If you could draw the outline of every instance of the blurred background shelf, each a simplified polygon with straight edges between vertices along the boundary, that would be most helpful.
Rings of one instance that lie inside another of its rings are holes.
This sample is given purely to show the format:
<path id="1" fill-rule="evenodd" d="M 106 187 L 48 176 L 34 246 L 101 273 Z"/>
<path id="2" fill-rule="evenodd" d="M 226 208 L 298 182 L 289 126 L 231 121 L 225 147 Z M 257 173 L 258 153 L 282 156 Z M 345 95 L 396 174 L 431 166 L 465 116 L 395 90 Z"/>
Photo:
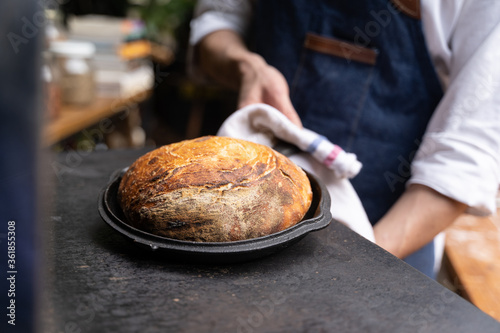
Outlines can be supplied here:
<path id="1" fill-rule="evenodd" d="M 139 103 L 144 101 L 153 94 L 151 90 L 144 90 L 126 98 L 97 98 L 94 103 L 87 106 L 77 107 L 79 106 L 66 106 L 62 107 L 60 113 L 57 118 L 48 121 L 43 134 L 44 146 L 51 146 L 93 125 L 100 123 L 106 128 L 110 126 L 111 117 L 123 111 L 128 112 Z"/>
<path id="2" fill-rule="evenodd" d="M 59 9 L 48 13 L 51 39 L 55 41 L 62 39 L 92 43 L 95 47 L 95 53 L 92 59 L 95 75 L 96 99 L 92 104 L 84 107 L 67 105 L 59 108 L 49 108 L 43 135 L 44 145 L 58 151 L 85 149 L 109 149 L 136 146 L 140 140 L 144 144 L 158 146 L 198 136 L 215 134 L 225 118 L 236 109 L 237 91 L 231 91 L 212 83 L 194 81 L 187 72 L 186 62 L 189 36 L 189 25 L 195 0 L 171 0 L 167 1 L 145 0 L 102 1 L 74 1 L 63 4 Z M 135 140 L 122 135 L 135 128 Z M 102 124 L 114 127 L 112 133 L 104 133 Z M 123 112 L 132 115 L 124 119 Z M 94 133 L 93 138 L 87 133 Z"/>

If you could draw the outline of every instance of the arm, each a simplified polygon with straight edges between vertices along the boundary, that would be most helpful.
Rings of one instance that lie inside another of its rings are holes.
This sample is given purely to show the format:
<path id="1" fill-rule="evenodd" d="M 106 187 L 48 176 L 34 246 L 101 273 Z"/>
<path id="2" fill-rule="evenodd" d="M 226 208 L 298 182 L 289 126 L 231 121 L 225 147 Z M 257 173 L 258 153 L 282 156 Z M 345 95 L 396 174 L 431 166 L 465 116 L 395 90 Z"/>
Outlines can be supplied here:
<path id="1" fill-rule="evenodd" d="M 252 12 L 252 1 L 248 0 L 244 1 L 227 0 L 223 2 L 210 0 L 199 0 L 195 12 L 195 17 L 191 24 L 190 50 L 191 68 L 196 69 L 203 74 L 232 89 L 239 90 L 240 94 L 238 104 L 240 108 L 253 103 L 266 103 L 278 109 L 289 118 L 292 122 L 301 127 L 301 122 L 290 100 L 288 84 L 282 74 L 273 67 L 268 65 L 262 57 L 249 51 L 240 36 L 244 35 L 249 28 Z"/>
<path id="2" fill-rule="evenodd" d="M 469 213 L 483 215 L 495 213 L 495 199 L 500 179 L 500 114 L 498 107 L 500 103 L 500 67 L 497 61 L 499 53 L 497 45 L 500 37 L 500 3 L 490 6 L 482 6 L 481 2 L 466 0 L 459 11 L 452 2 L 446 3 L 453 8 L 435 9 L 434 20 L 424 22 L 425 31 L 442 73 L 446 73 L 444 80 L 446 92 L 431 121 L 412 165 L 412 174 L 407 190 L 394 206 L 377 224 L 374 229 L 376 243 L 400 258 L 404 258 L 427 243 L 436 235 L 447 227 L 465 210 Z M 429 2 L 428 6 L 445 6 L 441 3 Z M 456 26 L 450 28 L 450 17 Z M 471 31 L 470 25 L 477 27 Z M 455 17 L 448 13 L 455 12 Z"/>
<path id="3" fill-rule="evenodd" d="M 220 30 L 210 34 L 201 40 L 198 46 L 197 52 L 200 69 L 211 78 L 232 89 L 239 89 L 238 108 L 254 103 L 266 103 L 278 109 L 289 118 L 292 122 L 301 127 L 301 122 L 290 100 L 288 84 L 282 74 L 272 66 L 268 65 L 261 56 L 248 50 L 242 39 L 236 32 L 229 30 Z"/>
<path id="4" fill-rule="evenodd" d="M 415 184 L 408 187 L 403 195 L 382 219 L 375 225 L 374 230 L 375 239 L 377 244 L 396 256 L 400 258 L 404 258 L 422 247 L 429 242 L 440 232 L 453 223 L 456 218 L 466 210 L 466 205 L 442 195 L 428 187 L 421 185 Z"/>

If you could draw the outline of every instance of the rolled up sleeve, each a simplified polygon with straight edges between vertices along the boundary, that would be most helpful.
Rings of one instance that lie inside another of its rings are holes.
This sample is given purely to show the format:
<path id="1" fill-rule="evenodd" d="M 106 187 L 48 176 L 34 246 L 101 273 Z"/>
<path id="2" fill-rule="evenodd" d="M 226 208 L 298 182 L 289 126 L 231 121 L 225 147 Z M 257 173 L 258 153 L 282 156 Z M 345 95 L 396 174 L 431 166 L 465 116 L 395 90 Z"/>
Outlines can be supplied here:
<path id="1" fill-rule="evenodd" d="M 450 67 L 450 83 L 430 122 L 419 149 L 412 164 L 412 176 L 408 184 L 416 183 L 426 185 L 446 196 L 468 205 L 470 214 L 482 215 L 493 214 L 496 210 L 496 198 L 500 181 L 500 61 L 500 6 L 486 1 L 477 1 L 464 8 L 450 42 L 453 58 Z M 487 9 L 485 3 L 491 4 Z"/>
<path id="2" fill-rule="evenodd" d="M 210 33 L 220 30 L 232 30 L 243 36 L 247 31 L 251 14 L 251 1 L 247 0 L 199 0 L 195 9 L 194 16 L 190 24 L 191 31 L 190 36 L 190 44 L 195 45 Z"/>
<path id="3" fill-rule="evenodd" d="M 199 69 L 195 55 L 195 46 L 206 36 L 216 31 L 223 30 L 230 30 L 234 31 L 240 35 L 245 36 L 247 32 L 252 13 L 252 0 L 199 0 L 195 8 L 193 18 L 190 23 L 190 32 L 189 45 L 187 55 L 187 65 L 188 72 L 193 78 L 204 81 L 206 79 Z"/>

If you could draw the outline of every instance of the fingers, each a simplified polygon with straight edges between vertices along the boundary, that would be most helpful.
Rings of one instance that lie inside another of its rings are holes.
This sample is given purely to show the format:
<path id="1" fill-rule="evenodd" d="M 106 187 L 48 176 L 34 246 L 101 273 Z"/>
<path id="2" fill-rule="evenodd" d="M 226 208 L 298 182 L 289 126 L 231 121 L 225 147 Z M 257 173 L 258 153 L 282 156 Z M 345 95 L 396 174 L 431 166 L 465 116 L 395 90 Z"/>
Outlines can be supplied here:
<path id="1" fill-rule="evenodd" d="M 302 123 L 296 111 L 291 102 L 290 98 L 288 94 L 283 94 L 263 93 L 259 86 L 240 90 L 240 93 L 238 103 L 238 108 L 242 108 L 248 105 L 258 103 L 264 103 L 270 105 L 274 107 L 284 114 L 290 121 L 300 128 L 303 128 Z"/>
<path id="2" fill-rule="evenodd" d="M 302 124 L 300 119 L 290 100 L 288 84 L 282 74 L 273 67 L 267 65 L 264 67 L 260 67 L 258 72 L 254 72 L 244 76 L 241 81 L 240 94 L 239 93 L 238 109 L 248 105 L 256 103 L 264 103 L 272 106 L 280 111 L 298 127 L 302 128 Z"/>

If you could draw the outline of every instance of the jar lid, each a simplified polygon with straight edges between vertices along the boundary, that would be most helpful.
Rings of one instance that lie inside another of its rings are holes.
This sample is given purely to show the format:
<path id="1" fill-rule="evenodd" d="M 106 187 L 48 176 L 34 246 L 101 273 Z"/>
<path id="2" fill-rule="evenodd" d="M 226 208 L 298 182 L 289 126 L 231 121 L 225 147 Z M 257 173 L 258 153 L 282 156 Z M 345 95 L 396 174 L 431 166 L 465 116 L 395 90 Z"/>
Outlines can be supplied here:
<path id="1" fill-rule="evenodd" d="M 94 54 L 96 49 L 94 43 L 88 42 L 67 40 L 65 41 L 55 41 L 51 43 L 50 48 L 51 52 L 56 53 L 54 54 L 76 57 L 90 57 Z"/>

